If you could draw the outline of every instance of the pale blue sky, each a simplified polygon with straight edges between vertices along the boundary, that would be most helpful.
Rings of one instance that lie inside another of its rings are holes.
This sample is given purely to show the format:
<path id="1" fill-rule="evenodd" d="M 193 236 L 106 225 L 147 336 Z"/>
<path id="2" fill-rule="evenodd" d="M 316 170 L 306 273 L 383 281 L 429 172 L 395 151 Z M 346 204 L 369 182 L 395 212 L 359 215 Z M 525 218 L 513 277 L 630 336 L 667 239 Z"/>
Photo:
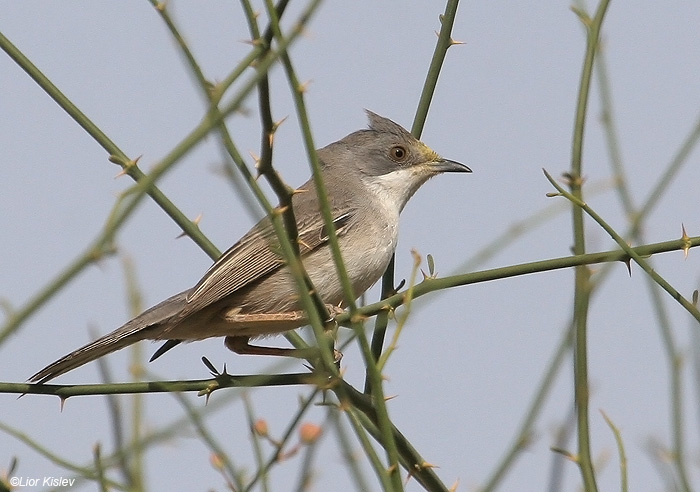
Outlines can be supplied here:
<path id="1" fill-rule="evenodd" d="M 449 51 L 422 139 L 442 155 L 471 166 L 473 174 L 438 176 L 417 193 L 403 213 L 397 259 L 397 278 L 409 277 L 412 250 L 435 256 L 439 275 L 464 271 L 463 263 L 518 221 L 563 200 L 544 197 L 551 189 L 540 169 L 558 176 L 569 168 L 574 109 L 585 45 L 584 32 L 567 2 L 463 2 L 457 15 L 453 38 L 465 42 Z M 471 490 L 487 478 L 509 445 L 570 317 L 574 272 L 560 271 L 453 289 L 418 301 L 387 370 L 386 394 L 397 395 L 388 405 L 394 421 L 448 485 L 460 480 L 460 490 Z M 63 3 L 3 2 L 0 6 L 0 31 L 31 59 L 89 117 L 147 171 L 200 121 L 206 106 L 162 22 L 147 1 L 85 2 Z M 98 146 L 3 53 L 0 57 L 0 232 L 0 297 L 19 308 L 96 238 L 117 195 L 131 184 Z M 365 107 L 410 128 L 439 27 L 443 2 L 363 2 L 326 2 L 291 53 L 300 79 L 311 81 L 306 98 L 318 148 L 366 125 Z M 625 169 L 636 205 L 642 203 L 695 123 L 700 109 L 700 10 L 691 2 L 612 2 L 605 25 L 604 42 Z M 619 488 L 615 442 L 598 410 L 603 409 L 621 429 L 627 448 L 631 490 L 663 490 L 663 483 L 646 450 L 650 439 L 670 445 L 668 368 L 642 271 L 618 265 L 593 303 L 590 314 L 591 419 L 595 457 L 609 456 L 598 481 L 603 491 Z M 104 334 L 128 320 L 123 273 L 119 258 L 109 258 L 85 271 L 2 346 L 2 381 L 22 381 L 50 362 L 89 340 L 88 328 Z M 154 203 L 146 201 L 118 236 L 119 250 L 133 259 L 147 306 L 195 284 L 211 260 L 187 239 Z M 104 397 L 71 398 L 62 413 L 55 397 L 2 395 L 3 420 L 77 463 L 90 463 L 95 442 L 110 450 L 111 438 Z M 221 250 L 241 236 L 255 220 L 216 169 L 222 157 L 214 137 L 198 147 L 159 184 L 188 217 L 202 214 L 201 228 Z M 246 23 L 237 2 L 171 2 L 169 6 L 208 78 L 220 81 L 249 49 Z M 500 490 L 546 490 L 555 428 L 567 418 L 572 400 L 571 362 L 567 359 L 526 453 L 522 454 Z M 191 433 L 148 452 L 147 480 L 152 490 L 223 490 L 222 479 L 209 467 L 207 450 Z M 700 234 L 697 206 L 700 155 L 695 151 L 645 225 L 648 242 L 680 238 L 682 222 L 691 236 Z M 204 355 L 233 374 L 266 371 L 278 361 L 233 355 L 216 339 L 179 347 L 149 366 L 153 378 L 204 378 L 209 374 L 199 360 Z M 610 190 L 611 172 L 600 122 L 599 93 L 594 83 L 584 157 L 586 184 L 605 191 L 587 195 L 589 204 L 623 232 L 626 228 L 617 196 Z M 568 255 L 572 239 L 569 213 L 562 213 L 544 225 L 510 241 L 480 269 Z M 292 185 L 306 181 L 309 171 L 285 77 L 278 67 L 271 77 L 275 118 L 290 117 L 277 134 L 275 165 Z M 254 467 L 241 400 L 232 400 L 207 421 L 237 462 Z M 305 388 L 266 388 L 250 394 L 258 416 L 267 419 L 273 432 L 282 432 Z M 16 455 L 21 476 L 69 475 L 6 434 L 0 432 L 0 470 Z M 656 257 L 655 268 L 687 296 L 697 287 L 700 256 L 692 250 L 687 260 L 680 251 Z M 314 490 L 353 490 L 332 435 L 325 441 Z M 697 397 L 690 373 L 685 372 L 689 468 L 694 482 L 700 484 Z M 245 104 L 252 114 L 230 118 L 230 130 L 242 152 L 258 152 L 257 99 Z M 154 430 L 184 414 L 171 395 L 149 395 L 145 400 L 148 427 Z M 683 354 L 689 356 L 690 319 L 675 302 L 664 300 Z M 100 379 L 94 362 L 59 379 L 60 383 L 92 383 Z M 273 471 L 274 490 L 286 490 L 300 464 L 293 460 Z M 350 349 L 342 360 L 350 383 L 362 386 L 361 358 Z M 589 251 L 611 249 L 613 243 L 602 230 L 588 223 Z M 128 350 L 107 357 L 116 380 L 128 380 Z M 580 479 L 574 464 L 565 464 L 565 490 L 576 490 Z M 310 416 L 319 423 L 325 413 L 318 408 Z M 203 399 L 187 395 L 192 405 L 203 406 Z M 302 370 L 301 364 L 291 362 L 284 370 Z M 290 18 L 305 4 L 293 2 Z M 157 346 L 142 345 L 147 357 Z"/>

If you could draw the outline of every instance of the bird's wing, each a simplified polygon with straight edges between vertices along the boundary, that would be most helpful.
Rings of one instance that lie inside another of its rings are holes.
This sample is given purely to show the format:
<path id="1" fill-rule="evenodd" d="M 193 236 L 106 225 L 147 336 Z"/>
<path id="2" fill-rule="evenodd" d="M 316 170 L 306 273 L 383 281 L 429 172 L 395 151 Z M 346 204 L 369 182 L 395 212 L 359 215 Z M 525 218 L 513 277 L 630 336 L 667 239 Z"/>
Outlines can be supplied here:
<path id="1" fill-rule="evenodd" d="M 187 304 L 177 317 L 181 319 L 229 295 L 284 266 L 285 261 L 280 249 L 279 242 L 270 220 L 265 218 L 219 258 L 209 269 L 187 297 Z M 328 242 L 328 236 L 324 221 L 318 213 L 309 220 L 301 222 L 297 221 L 300 252 L 302 257 Z M 333 219 L 337 235 L 342 235 L 347 229 L 348 224 L 356 211 L 350 208 L 332 210 Z"/>

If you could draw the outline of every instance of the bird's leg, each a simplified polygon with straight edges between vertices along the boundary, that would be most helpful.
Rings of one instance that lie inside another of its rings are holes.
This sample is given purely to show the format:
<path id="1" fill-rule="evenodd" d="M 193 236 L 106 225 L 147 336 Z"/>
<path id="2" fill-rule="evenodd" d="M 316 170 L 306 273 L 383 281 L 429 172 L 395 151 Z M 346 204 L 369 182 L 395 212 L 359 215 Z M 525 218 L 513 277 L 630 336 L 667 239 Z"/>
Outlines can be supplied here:
<path id="1" fill-rule="evenodd" d="M 245 355 L 257 355 L 282 356 L 307 359 L 316 357 L 318 354 L 318 349 L 314 347 L 306 349 L 268 347 L 253 345 L 249 343 L 250 337 L 244 336 L 226 336 L 224 344 L 228 349 L 238 354 Z"/>
<path id="2" fill-rule="evenodd" d="M 317 358 L 319 355 L 319 350 L 316 346 L 303 349 L 258 346 L 249 344 L 250 337 L 244 336 L 226 336 L 224 343 L 227 348 L 235 353 L 242 355 L 256 355 L 279 356 L 307 359 Z M 333 351 L 334 361 L 338 366 L 344 354 L 339 351 L 335 349 Z"/>
<path id="3" fill-rule="evenodd" d="M 230 335 L 225 338 L 225 346 L 230 350 L 238 354 L 253 355 L 260 355 L 283 356 L 308 359 L 318 357 L 318 348 L 313 347 L 304 349 L 269 347 L 250 345 L 250 336 L 240 336 Z M 307 320 L 306 313 L 302 311 L 293 311 L 284 313 L 268 314 L 253 314 L 227 313 L 223 318 L 228 322 L 238 324 L 263 324 L 269 327 L 276 325 L 280 331 L 285 331 L 304 324 Z M 332 317 L 324 322 L 327 326 L 335 323 L 335 316 L 343 312 L 342 308 L 332 305 L 325 305 Z M 337 364 L 342 359 L 342 354 L 334 348 L 334 357 Z"/>

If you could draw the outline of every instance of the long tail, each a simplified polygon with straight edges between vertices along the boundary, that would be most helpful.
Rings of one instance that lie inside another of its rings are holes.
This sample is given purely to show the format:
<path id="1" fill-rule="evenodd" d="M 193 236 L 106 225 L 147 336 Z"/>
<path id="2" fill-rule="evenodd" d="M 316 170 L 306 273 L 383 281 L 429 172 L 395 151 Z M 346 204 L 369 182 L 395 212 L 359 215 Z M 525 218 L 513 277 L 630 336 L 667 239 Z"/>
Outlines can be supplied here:
<path id="1" fill-rule="evenodd" d="M 190 291 L 185 291 L 169 298 L 141 314 L 116 330 L 72 352 L 49 365 L 32 376 L 29 382 L 44 383 L 58 376 L 112 352 L 119 350 L 144 339 L 157 339 L 167 325 L 167 321 L 180 311 L 185 304 L 187 295 Z"/>

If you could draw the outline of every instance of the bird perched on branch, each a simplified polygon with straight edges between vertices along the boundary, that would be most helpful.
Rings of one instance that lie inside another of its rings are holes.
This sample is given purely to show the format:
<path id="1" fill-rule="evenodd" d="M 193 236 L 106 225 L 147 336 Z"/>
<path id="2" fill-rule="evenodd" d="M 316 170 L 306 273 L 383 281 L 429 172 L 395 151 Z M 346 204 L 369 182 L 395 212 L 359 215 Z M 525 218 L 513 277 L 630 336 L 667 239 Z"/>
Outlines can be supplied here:
<path id="1" fill-rule="evenodd" d="M 249 345 L 249 339 L 285 332 L 307 324 L 307 318 L 299 299 L 297 284 L 280 254 L 279 241 L 270 219 L 266 216 L 218 259 L 194 287 L 166 299 L 112 332 L 72 352 L 33 375 L 29 381 L 43 383 L 93 360 L 144 339 L 165 341 L 151 361 L 180 342 L 225 336 L 225 346 L 238 353 L 281 355 L 293 350 Z M 317 151 L 340 249 L 354 294 L 359 296 L 379 279 L 387 267 L 397 244 L 399 215 L 410 198 L 430 177 L 447 172 L 472 172 L 467 166 L 443 158 L 393 121 L 368 111 L 369 128 L 357 131 Z M 339 280 L 313 180 L 308 180 L 291 199 L 297 224 L 301 260 L 315 291 L 326 305 L 344 306 L 343 290 Z"/>

